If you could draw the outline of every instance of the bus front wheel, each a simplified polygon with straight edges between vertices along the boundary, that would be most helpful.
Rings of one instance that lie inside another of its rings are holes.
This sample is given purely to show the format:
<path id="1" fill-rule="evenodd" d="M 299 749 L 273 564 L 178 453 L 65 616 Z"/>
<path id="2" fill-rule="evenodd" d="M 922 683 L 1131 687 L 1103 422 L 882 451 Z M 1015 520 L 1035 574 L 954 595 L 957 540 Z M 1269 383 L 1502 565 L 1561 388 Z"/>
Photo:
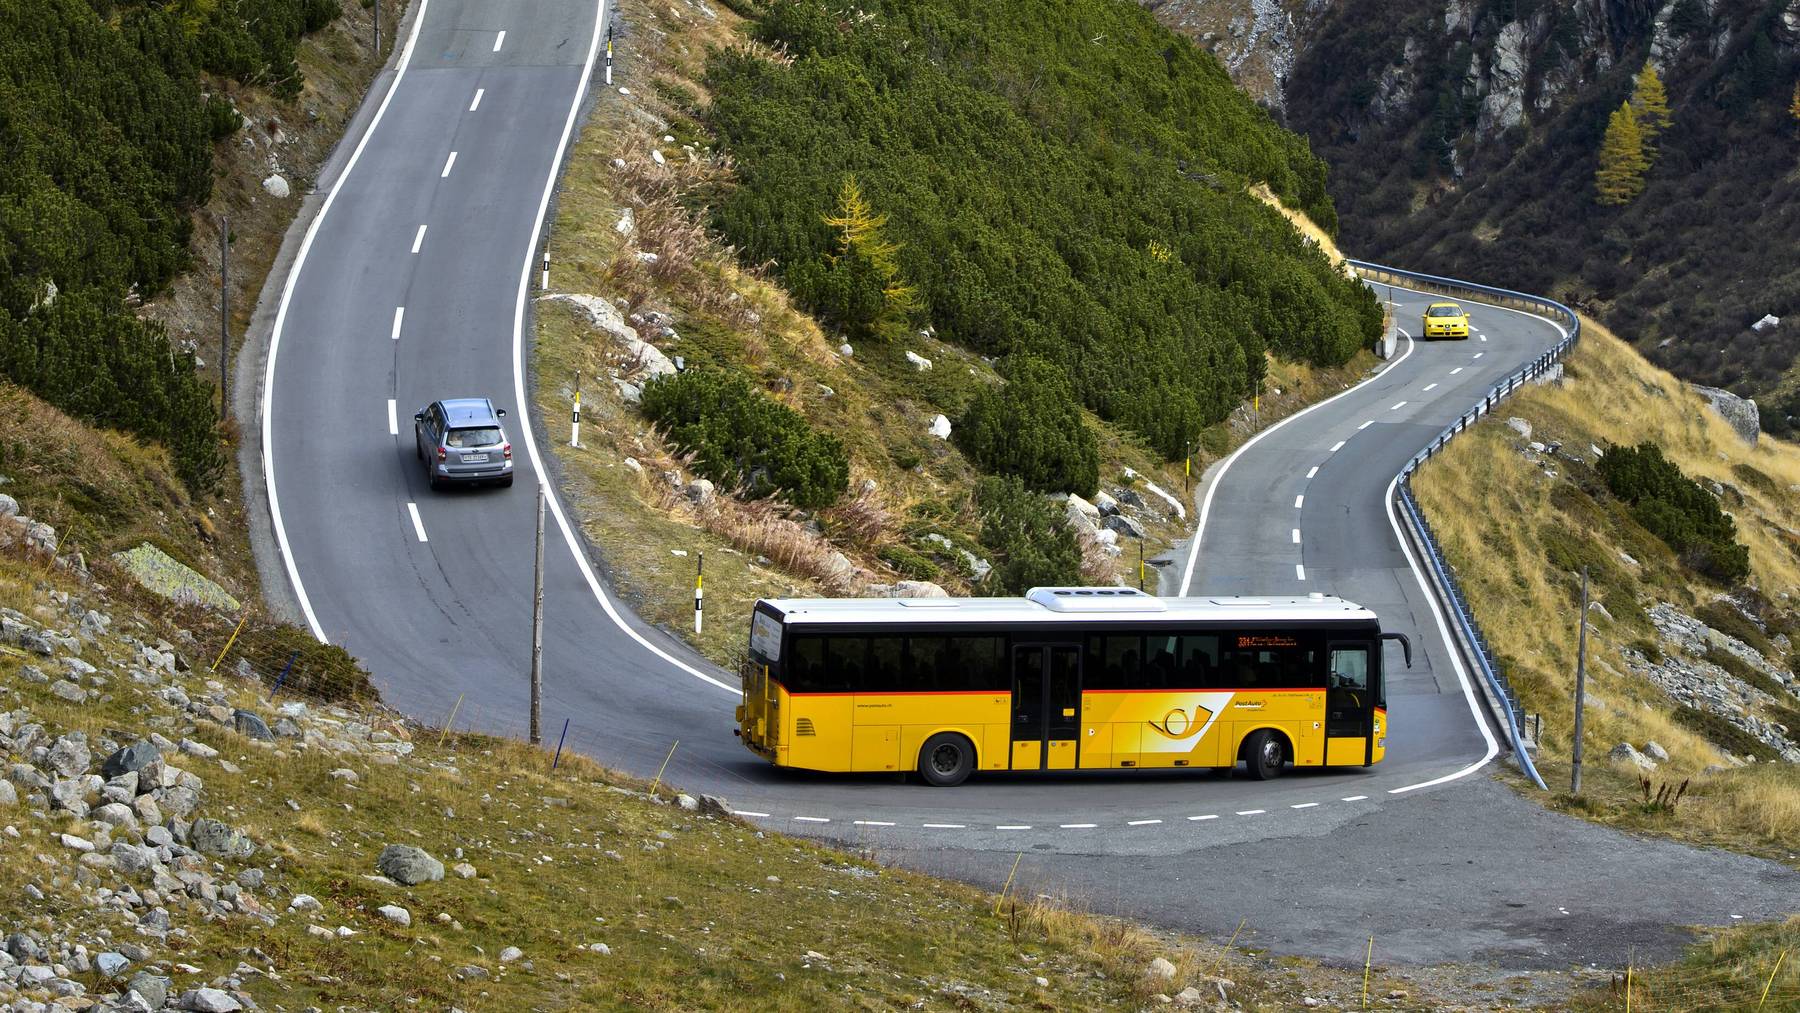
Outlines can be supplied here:
<path id="1" fill-rule="evenodd" d="M 1255 780 L 1267 780 L 1278 776 L 1282 771 L 1285 758 L 1285 749 L 1281 737 L 1272 731 L 1265 729 L 1254 732 L 1245 742 L 1243 750 L 1247 773 Z"/>
<path id="2" fill-rule="evenodd" d="M 973 744 L 960 734 L 946 732 L 931 736 L 921 747 L 918 768 L 923 781 L 933 786 L 952 786 L 962 783 L 972 772 L 975 760 Z"/>

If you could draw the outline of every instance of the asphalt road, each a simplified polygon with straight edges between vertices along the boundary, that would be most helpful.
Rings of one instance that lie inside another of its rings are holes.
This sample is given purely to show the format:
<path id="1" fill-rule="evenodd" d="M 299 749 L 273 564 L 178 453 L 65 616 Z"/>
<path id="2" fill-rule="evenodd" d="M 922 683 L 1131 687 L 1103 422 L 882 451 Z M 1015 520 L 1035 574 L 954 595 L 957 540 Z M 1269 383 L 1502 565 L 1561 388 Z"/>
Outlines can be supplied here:
<path id="1" fill-rule="evenodd" d="M 618 768 L 650 774 L 680 739 L 665 778 L 690 790 L 719 793 L 761 825 L 860 843 L 917 867 L 996 884 L 1019 852 L 1025 888 L 1073 895 L 1095 907 L 1219 934 L 1246 916 L 1265 946 L 1342 959 L 1375 930 L 1409 960 L 1476 958 L 1524 964 L 1622 960 L 1626 949 L 1669 952 L 1672 924 L 1779 916 L 1800 892 L 1800 876 L 1765 863 L 1639 841 L 1545 814 L 1488 780 L 1490 744 L 1385 516 L 1384 489 L 1400 463 L 1498 377 L 1556 339 L 1542 320 L 1477 308 L 1481 340 L 1414 347 L 1374 379 L 1266 434 L 1230 464 L 1208 506 L 1191 589 L 1194 593 L 1334 591 L 1369 605 L 1415 643 L 1415 668 L 1392 680 L 1389 759 L 1371 772 L 1302 773 L 1267 784 L 1181 772 L 979 779 L 947 792 L 880 779 L 776 772 L 741 748 L 731 734 L 736 680 L 609 601 L 600 564 L 605 548 L 583 546 L 553 495 L 545 583 L 544 720 L 551 737 L 569 720 L 569 746 Z M 442 722 L 461 697 L 458 727 L 524 734 L 535 497 L 543 435 L 523 421 L 529 300 L 536 292 L 535 255 L 556 169 L 579 117 L 603 22 L 600 6 L 568 0 L 422 0 L 404 57 L 358 118 L 323 205 L 285 275 L 262 387 L 264 474 L 281 574 L 314 631 L 360 656 L 390 703 L 427 722 Z M 518 481 L 513 488 L 430 493 L 414 456 L 410 415 L 434 398 L 487 395 L 509 410 Z M 1642 894 L 1620 884 L 1653 884 L 1679 867 L 1682 889 Z M 1587 847 L 1611 856 L 1602 872 L 1577 852 Z M 1420 307 L 1403 293 L 1402 321 Z"/>

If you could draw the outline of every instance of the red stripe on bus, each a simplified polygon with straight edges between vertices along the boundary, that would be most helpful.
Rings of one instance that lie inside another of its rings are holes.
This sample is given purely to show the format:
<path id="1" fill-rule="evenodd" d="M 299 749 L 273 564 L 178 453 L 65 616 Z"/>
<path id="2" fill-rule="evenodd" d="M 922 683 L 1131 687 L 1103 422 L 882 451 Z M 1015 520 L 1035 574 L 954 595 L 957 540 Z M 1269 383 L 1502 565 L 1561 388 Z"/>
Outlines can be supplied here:
<path id="1" fill-rule="evenodd" d="M 931 690 L 866 692 L 852 691 L 812 692 L 799 692 L 788 690 L 783 686 L 790 696 L 803 697 L 884 696 L 910 696 L 929 695 L 938 696 L 961 695 L 1010 695 L 1011 690 L 975 690 L 953 691 L 935 691 Z"/>
<path id="2" fill-rule="evenodd" d="M 1083 694 L 1127 694 L 1150 693 L 1297 693 L 1325 692 L 1324 688 L 1217 687 L 1204 689 L 1192 688 L 1148 689 L 1084 689 Z"/>

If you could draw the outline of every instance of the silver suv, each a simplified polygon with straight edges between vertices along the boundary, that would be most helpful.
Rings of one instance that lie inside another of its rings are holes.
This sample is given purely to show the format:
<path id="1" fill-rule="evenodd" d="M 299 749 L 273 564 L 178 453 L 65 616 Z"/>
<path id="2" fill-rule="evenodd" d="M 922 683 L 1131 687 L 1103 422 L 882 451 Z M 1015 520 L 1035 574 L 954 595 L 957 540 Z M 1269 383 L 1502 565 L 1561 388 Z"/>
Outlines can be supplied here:
<path id="1" fill-rule="evenodd" d="M 424 462 L 426 479 L 434 491 L 449 484 L 493 482 L 507 488 L 513 484 L 512 448 L 500 422 L 507 412 L 495 408 L 487 398 L 460 398 L 434 402 L 414 415 L 416 452 L 420 461 Z"/>

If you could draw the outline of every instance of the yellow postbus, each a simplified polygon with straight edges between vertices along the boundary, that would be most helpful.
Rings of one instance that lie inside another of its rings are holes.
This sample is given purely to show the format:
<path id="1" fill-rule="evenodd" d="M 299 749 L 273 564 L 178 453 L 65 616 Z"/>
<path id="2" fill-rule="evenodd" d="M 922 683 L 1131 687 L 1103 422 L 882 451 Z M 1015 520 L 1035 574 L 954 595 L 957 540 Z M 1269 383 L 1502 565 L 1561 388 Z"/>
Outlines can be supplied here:
<path id="1" fill-rule="evenodd" d="M 955 785 L 977 771 L 1243 767 L 1257 780 L 1277 776 L 1285 766 L 1368 766 L 1383 757 L 1387 728 L 1381 646 L 1398 639 L 1410 663 L 1410 647 L 1401 634 L 1383 634 L 1372 611 L 1335 597 L 1161 599 L 1130 588 L 1035 588 L 1022 598 L 940 599 L 764 599 L 754 607 L 736 733 L 750 750 L 779 766 L 834 772 L 916 771 L 930 785 Z"/>

